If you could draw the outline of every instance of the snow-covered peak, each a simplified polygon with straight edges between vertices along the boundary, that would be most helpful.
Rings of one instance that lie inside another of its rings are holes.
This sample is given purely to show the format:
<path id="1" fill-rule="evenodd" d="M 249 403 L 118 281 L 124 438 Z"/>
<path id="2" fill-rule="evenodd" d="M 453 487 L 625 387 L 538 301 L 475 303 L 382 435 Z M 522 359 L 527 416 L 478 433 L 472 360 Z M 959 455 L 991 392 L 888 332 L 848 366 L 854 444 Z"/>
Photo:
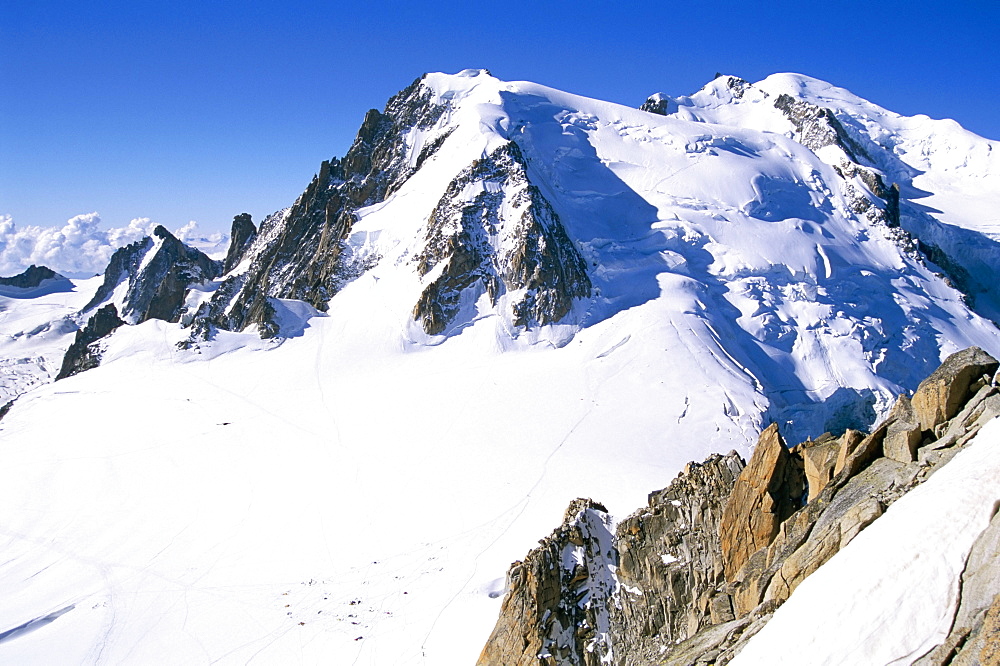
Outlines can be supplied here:
<path id="1" fill-rule="evenodd" d="M 734 370 L 755 409 L 736 408 L 738 427 L 753 431 L 766 419 L 780 420 L 798 434 L 865 424 L 887 407 L 895 393 L 917 382 L 943 354 L 974 344 L 997 350 L 990 324 L 969 313 L 968 302 L 987 314 L 1000 313 L 997 291 L 966 266 L 1000 266 L 1000 256 L 987 241 L 972 245 L 940 225 L 916 204 L 908 167 L 874 140 L 850 111 L 878 108 L 819 80 L 788 73 L 753 84 L 731 75 L 719 76 L 695 95 L 677 98 L 665 117 L 528 82 L 504 82 L 480 69 L 428 74 L 368 115 L 348 156 L 325 164 L 289 213 L 266 225 L 201 316 L 196 338 L 207 341 L 217 329 L 238 331 L 255 324 L 264 335 L 282 337 L 271 299 L 300 299 L 333 315 L 370 321 L 368 335 L 405 348 L 461 344 L 519 350 L 539 344 L 561 347 L 584 332 L 627 319 L 635 309 L 668 297 L 677 328 L 702 330 L 719 341 L 718 370 L 700 369 L 711 384 Z M 383 323 L 361 314 L 378 301 Z M 942 265 L 952 280 L 950 285 L 935 275 Z M 515 310 L 529 303 L 534 315 L 527 318 Z M 915 238 L 907 230 L 930 231 Z"/>
<path id="2" fill-rule="evenodd" d="M 4 419 L 3 498 L 13 536 L 0 581 L 15 591 L 0 628 L 39 621 L 38 641 L 0 641 L 0 660 L 61 663 L 87 661 L 98 648 L 106 661 L 205 660 L 322 661 L 332 653 L 346 663 L 471 663 L 495 618 L 504 573 L 574 496 L 601 496 L 612 513 L 632 509 L 689 461 L 732 448 L 745 455 L 771 420 L 791 444 L 821 432 L 868 426 L 951 352 L 974 344 L 1000 356 L 999 330 L 982 313 L 1000 312 L 998 244 L 979 232 L 1000 209 L 993 143 L 936 122 L 895 116 L 803 77 L 784 75 L 753 84 L 725 75 L 694 95 L 668 99 L 666 116 L 475 71 L 424 76 L 365 117 L 348 154 L 323 162 L 298 199 L 260 224 L 228 262 L 228 273 L 198 285 L 164 272 L 168 239 L 148 240 L 124 257 L 93 305 L 143 303 L 162 290 L 184 309 L 131 318 L 99 342 L 102 365 L 25 396 Z M 86 418 L 113 413 L 118 429 L 142 437 L 110 438 Z M 13 334 L 24 304 L 2 301 L 0 323 Z M 49 624 L 50 613 L 75 607 Z"/>
<path id="3" fill-rule="evenodd" d="M 455 74 L 448 74 L 440 72 L 426 74 L 419 82 L 433 91 L 435 96 L 434 101 L 438 103 L 448 102 L 455 103 L 467 97 L 479 88 L 488 88 L 487 97 L 502 84 L 500 80 L 492 76 L 488 70 L 482 69 L 467 69 Z"/>

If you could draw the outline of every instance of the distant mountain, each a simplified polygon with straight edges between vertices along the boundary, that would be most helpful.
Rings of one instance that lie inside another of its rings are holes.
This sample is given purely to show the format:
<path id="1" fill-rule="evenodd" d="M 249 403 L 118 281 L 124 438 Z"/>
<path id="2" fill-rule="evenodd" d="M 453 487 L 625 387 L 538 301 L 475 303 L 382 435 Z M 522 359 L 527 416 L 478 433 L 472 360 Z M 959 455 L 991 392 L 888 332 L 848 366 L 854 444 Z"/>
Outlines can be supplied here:
<path id="1" fill-rule="evenodd" d="M 781 73 L 756 83 L 721 75 L 689 97 L 655 93 L 638 110 L 468 69 L 455 75 L 427 74 L 367 115 L 346 155 L 325 161 L 297 201 L 256 224 L 246 213 L 235 216 L 228 253 L 204 254 L 163 230 L 116 252 L 104 276 L 30 299 L 0 291 L 0 364 L 25 370 L 0 398 L 19 398 L 4 418 L 0 470 L 8 554 L 0 579 L 18 602 L 0 610 L 0 660 L 70 663 L 137 660 L 380 663 L 472 663 L 498 616 L 507 567 L 548 532 L 572 497 L 600 498 L 609 540 L 616 523 L 690 462 L 731 451 L 746 460 L 771 422 L 790 446 L 827 432 L 869 431 L 950 354 L 973 346 L 1000 357 L 1000 217 L 1000 150 L 952 122 L 900 116 L 819 80 Z"/>
<path id="2" fill-rule="evenodd" d="M 54 271 L 44 266 L 32 265 L 20 274 L 10 277 L 0 277 L 0 287 L 12 287 L 18 289 L 30 289 L 39 287 L 47 280 L 53 280 L 62 277 Z"/>
<path id="3" fill-rule="evenodd" d="M 901 390 L 912 389 L 946 352 L 974 344 L 993 345 L 994 327 L 970 314 L 1000 320 L 1000 299 L 990 276 L 1000 267 L 1000 248 L 986 219 L 957 210 L 934 217 L 929 203 L 951 203 L 958 188 L 987 207 L 1000 197 L 987 175 L 999 172 L 989 143 L 946 121 L 902 118 L 822 82 L 799 75 L 775 75 L 757 84 L 722 75 L 691 97 L 653 96 L 644 106 L 663 118 L 529 84 L 506 84 L 476 69 L 456 76 L 427 75 L 391 99 L 383 112 L 370 110 L 347 156 L 326 162 L 295 205 L 266 219 L 258 234 L 244 217 L 232 236 L 249 240 L 227 258 L 228 274 L 193 316 L 192 343 L 212 338 L 214 330 L 242 331 L 253 325 L 262 337 L 282 337 L 275 299 L 296 299 L 324 311 L 335 294 L 363 275 L 394 277 L 372 286 L 371 300 L 404 299 L 407 337 L 435 344 L 481 318 L 491 319 L 499 337 L 516 341 L 527 333 L 561 346 L 577 331 L 666 292 L 690 301 L 678 325 L 719 340 L 713 356 L 756 398 L 735 410 L 746 414 L 766 403 L 763 419 L 783 422 L 796 438 L 812 432 L 870 425 Z"/>

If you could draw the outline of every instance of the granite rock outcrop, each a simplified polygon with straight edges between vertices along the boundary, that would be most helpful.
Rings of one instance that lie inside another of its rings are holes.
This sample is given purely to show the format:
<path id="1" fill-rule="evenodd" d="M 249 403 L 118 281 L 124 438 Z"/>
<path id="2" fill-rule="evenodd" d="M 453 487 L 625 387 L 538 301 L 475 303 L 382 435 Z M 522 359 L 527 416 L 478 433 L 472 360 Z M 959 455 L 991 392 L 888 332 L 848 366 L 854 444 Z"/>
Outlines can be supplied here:
<path id="1" fill-rule="evenodd" d="M 507 590 L 500 619 L 479 659 L 478 664 L 504 664 L 508 666 L 553 666 L 557 664 L 576 664 L 598 666 L 611 656 L 608 643 L 609 619 L 616 587 L 612 573 L 618 562 L 608 525 L 609 518 L 604 506 L 589 499 L 576 499 L 568 507 L 562 524 L 522 561 L 513 563 L 507 577 Z"/>
<path id="2" fill-rule="evenodd" d="M 561 614 L 560 635 L 574 634 L 568 623 L 585 611 L 595 618 L 603 614 L 594 604 L 606 603 L 607 637 L 597 653 L 605 663 L 626 666 L 645 664 L 727 664 L 768 621 L 776 609 L 793 594 L 798 585 L 881 516 L 890 505 L 948 463 L 988 422 L 1000 415 L 1000 393 L 996 373 L 1000 363 L 981 350 L 973 348 L 951 355 L 920 387 L 912 399 L 902 395 L 885 420 L 869 434 L 849 430 L 837 437 L 828 433 L 787 450 L 774 425 L 764 431 L 748 465 L 735 452 L 690 465 L 665 489 L 650 494 L 648 506 L 621 520 L 590 565 L 568 578 L 550 564 L 556 551 L 549 541 L 511 568 L 511 579 L 521 581 L 525 565 L 531 569 L 531 585 L 510 584 L 497 626 L 478 661 L 481 665 L 528 663 L 563 664 L 598 663 L 583 643 L 577 642 L 578 653 L 543 651 L 535 619 L 551 617 L 552 599 L 573 599 L 572 590 L 591 584 L 580 578 L 585 575 L 612 592 Z M 961 575 L 960 598 L 947 638 L 917 663 L 925 665 L 994 663 L 1000 651 L 1000 568 L 996 559 L 1000 521 L 996 516 L 977 542 Z M 598 504 L 587 504 L 602 526 L 613 524 Z M 520 649 L 515 659 L 510 646 Z"/>

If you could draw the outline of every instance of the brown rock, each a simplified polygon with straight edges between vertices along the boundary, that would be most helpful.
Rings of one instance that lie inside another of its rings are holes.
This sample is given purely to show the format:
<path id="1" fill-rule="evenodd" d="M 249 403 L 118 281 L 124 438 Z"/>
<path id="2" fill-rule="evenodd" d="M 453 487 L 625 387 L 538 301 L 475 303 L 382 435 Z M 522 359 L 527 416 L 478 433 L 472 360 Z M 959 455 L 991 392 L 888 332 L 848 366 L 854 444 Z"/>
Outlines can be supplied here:
<path id="1" fill-rule="evenodd" d="M 781 603 L 787 599 L 801 582 L 851 541 L 855 536 L 883 513 L 882 505 L 876 500 L 868 498 L 848 509 L 840 518 L 825 525 L 823 529 L 813 532 L 802 546 L 784 560 L 765 592 L 764 600 Z"/>
<path id="2" fill-rule="evenodd" d="M 803 476 L 781 438 L 776 424 L 772 424 L 761 435 L 750 462 L 737 479 L 723 514 L 719 532 L 726 580 L 731 580 L 754 552 L 770 544 L 778 532 L 780 524 L 800 507 L 804 488 Z"/>
<path id="3" fill-rule="evenodd" d="M 718 535 L 723 512 L 735 482 L 745 463 L 735 451 L 725 456 L 713 455 L 702 463 L 691 463 L 667 488 L 649 494 L 648 505 L 622 520 L 616 530 L 616 544 L 620 553 L 617 575 L 622 590 L 611 615 L 611 634 L 616 666 L 628 666 L 657 663 L 666 650 L 706 627 L 733 620 L 732 603 L 728 594 L 721 590 L 725 585 Z"/>
<path id="4" fill-rule="evenodd" d="M 900 395 L 896 402 L 887 419 L 888 428 L 883 443 L 883 450 L 885 457 L 906 463 L 916 460 L 916 451 L 922 439 L 922 433 L 920 421 L 916 416 L 909 399 L 904 395 Z"/>
<path id="5" fill-rule="evenodd" d="M 954 417 L 963 406 L 970 395 L 983 385 L 976 383 L 985 375 L 992 377 L 1000 366 L 1000 362 L 978 347 L 971 347 L 948 357 L 940 367 L 919 385 L 912 399 L 912 406 L 922 430 L 932 430 L 938 425 Z"/>
<path id="6" fill-rule="evenodd" d="M 839 439 L 838 453 L 836 462 L 834 466 L 833 475 L 836 476 L 845 467 L 847 459 L 858 447 L 864 440 L 866 436 L 864 432 L 848 429 Z"/>
<path id="7" fill-rule="evenodd" d="M 821 439 L 814 442 L 806 442 L 798 448 L 803 459 L 804 469 L 808 491 L 808 501 L 814 499 L 832 479 L 839 452 L 841 448 L 841 440 L 837 438 Z"/>
<path id="8" fill-rule="evenodd" d="M 873 461 L 882 456 L 885 437 L 888 431 L 888 423 L 883 423 L 869 435 L 862 438 L 852 449 L 848 446 L 843 446 L 839 455 L 835 471 L 835 478 L 844 481 L 852 477 L 869 465 Z"/>
<path id="9" fill-rule="evenodd" d="M 992 606 L 987 612 L 980 635 L 982 646 L 978 655 L 980 663 L 984 666 L 1000 666 L 1000 593 L 995 598 Z"/>
<path id="10" fill-rule="evenodd" d="M 598 666 L 609 651 L 606 634 L 599 630 L 608 626 L 608 617 L 614 586 L 608 572 L 618 564 L 605 507 L 589 499 L 576 499 L 569 505 L 562 524 L 521 562 L 514 562 L 508 573 L 508 591 L 504 599 L 498 621 L 477 662 L 478 666 L 532 666 L 571 663 L 586 666 Z"/>
<path id="11" fill-rule="evenodd" d="M 900 398 L 887 419 L 870 435 L 848 430 L 838 439 L 827 434 L 787 451 L 774 425 L 763 432 L 748 466 L 734 453 L 691 464 L 667 488 L 650 494 L 648 505 L 621 521 L 611 542 L 597 511 L 572 507 L 562 527 L 510 571 L 510 594 L 481 664 L 545 665 L 613 663 L 617 666 L 727 664 L 806 577 L 818 569 L 897 500 L 943 466 L 984 423 L 1000 414 L 1000 393 L 977 378 L 968 383 L 956 415 L 937 429 L 949 440 L 941 444 L 927 440 L 933 433 L 922 429 L 910 400 Z M 961 598 L 950 633 L 941 644 L 915 662 L 915 666 L 969 666 L 1000 663 L 1000 603 L 994 598 L 1000 569 L 996 556 L 1000 543 L 1000 515 L 974 544 L 958 587 Z M 806 473 L 818 492 L 800 509 Z M 924 437 L 920 463 L 912 460 L 913 436 Z M 581 594 L 591 594 L 595 604 L 580 608 Z M 954 382 L 938 394 L 956 389 Z"/>

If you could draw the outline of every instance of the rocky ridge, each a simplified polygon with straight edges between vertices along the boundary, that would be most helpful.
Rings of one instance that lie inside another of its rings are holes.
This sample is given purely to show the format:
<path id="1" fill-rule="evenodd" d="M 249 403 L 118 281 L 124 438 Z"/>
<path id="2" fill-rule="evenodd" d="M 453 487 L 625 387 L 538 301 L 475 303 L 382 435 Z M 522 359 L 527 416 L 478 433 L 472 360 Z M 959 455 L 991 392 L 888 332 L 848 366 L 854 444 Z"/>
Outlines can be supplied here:
<path id="1" fill-rule="evenodd" d="M 33 264 L 19 274 L 9 277 L 0 277 L 0 286 L 14 287 L 20 289 L 27 289 L 40 286 L 43 281 L 62 277 L 50 268 L 43 266 L 37 266 Z"/>
<path id="2" fill-rule="evenodd" d="M 795 127 L 797 141 L 815 152 L 831 147 L 838 149 L 840 154 L 833 165 L 840 175 L 848 181 L 847 188 L 856 214 L 865 215 L 872 223 L 881 223 L 893 229 L 900 228 L 899 189 L 898 183 L 888 187 L 879 171 L 871 167 L 872 159 L 861 144 L 853 139 L 833 112 L 829 109 L 782 94 L 775 99 L 774 106 L 781 111 Z M 915 248 L 914 242 L 907 234 L 897 231 L 897 240 L 912 252 Z"/>
<path id="3" fill-rule="evenodd" d="M 59 373 L 55 377 L 56 381 L 99 366 L 103 351 L 102 340 L 115 330 L 126 323 L 119 317 L 117 309 L 112 302 L 96 310 L 89 320 L 86 326 L 76 332 L 74 341 L 70 346 L 64 356 Z"/>
<path id="4" fill-rule="evenodd" d="M 193 318 L 192 343 L 212 338 L 214 329 L 241 331 L 254 324 L 264 339 L 282 334 L 270 299 L 299 299 L 324 312 L 328 302 L 343 286 L 378 262 L 379 256 L 355 257 L 346 245 L 360 209 L 384 201 L 431 159 L 455 130 L 446 122 L 450 101 L 437 98 L 421 78 L 389 100 L 383 112 L 370 109 L 346 157 L 323 162 L 316 177 L 290 209 L 266 219 L 255 235 L 247 217 L 234 220 L 232 238 L 241 240 L 225 261 L 227 276 L 210 301 L 203 304 Z M 485 292 L 494 306 L 508 294 L 517 301 L 510 304 L 512 325 L 527 327 L 553 323 L 568 314 L 573 300 L 590 295 L 591 285 L 581 257 L 549 202 L 529 180 L 525 159 L 516 143 L 509 142 L 465 167 L 452 180 L 428 218 L 423 246 L 414 259 L 419 277 L 427 279 L 411 315 L 428 334 L 441 334 L 458 316 L 463 298 L 473 301 Z"/>
<path id="5" fill-rule="evenodd" d="M 647 98 L 639 108 L 640 110 L 661 115 L 665 115 L 669 112 L 670 100 L 668 96 L 662 93 L 655 93 Z"/>
<path id="6" fill-rule="evenodd" d="M 574 299 L 590 296 L 591 286 L 583 259 L 570 239 L 551 205 L 529 181 L 524 158 L 516 143 L 509 142 L 462 171 L 450 184 L 429 218 L 424 249 L 416 258 L 418 274 L 430 279 L 412 313 L 428 334 L 441 334 L 459 313 L 463 291 L 474 289 L 473 300 L 485 291 L 493 305 L 506 292 L 518 292 L 517 300 L 511 304 L 511 318 L 515 326 L 543 325 L 556 322 L 568 313 Z"/>
<path id="7" fill-rule="evenodd" d="M 231 229 L 229 246 L 222 270 L 223 274 L 228 273 L 234 269 L 240 262 L 257 235 L 257 229 L 252 220 L 252 216 L 246 212 L 234 217 Z"/>
<path id="8" fill-rule="evenodd" d="M 420 145 L 411 145 L 406 138 L 411 131 L 435 128 L 448 106 L 432 101 L 432 91 L 418 80 L 390 99 L 382 113 L 373 108 L 367 113 L 356 138 L 343 159 L 324 160 L 316 176 L 291 208 L 269 217 L 261 225 L 259 231 L 237 255 L 249 263 L 243 272 L 228 275 L 211 300 L 196 313 L 191 340 L 211 339 L 214 329 L 241 331 L 253 324 L 264 339 L 281 334 L 274 309 L 268 298 L 300 299 L 325 312 L 328 301 L 344 284 L 365 269 L 343 254 L 344 243 L 356 220 L 355 210 L 383 201 L 432 156 L 447 137 L 448 130 L 442 129 Z M 227 267 L 234 269 L 238 261 L 227 259 Z M 246 238 L 248 234 L 240 230 L 239 237 Z M 236 220 L 232 237 L 237 237 Z"/>
<path id="9" fill-rule="evenodd" d="M 369 110 L 345 158 L 327 160 L 294 205 L 267 217 L 257 229 L 248 213 L 237 215 L 232 222 L 230 248 L 221 263 L 182 243 L 159 225 L 151 236 L 116 251 L 109 262 L 104 281 L 81 314 L 89 314 L 106 302 L 115 301 L 121 322 L 134 325 L 150 319 L 178 322 L 192 329 L 184 348 L 212 338 L 217 330 L 242 331 L 253 325 L 262 339 L 282 336 L 274 299 L 299 299 L 322 311 L 343 285 L 368 269 L 379 257 L 355 258 L 345 245 L 361 208 L 383 201 L 434 156 L 455 129 L 441 122 L 449 107 L 447 99 L 436 100 L 434 91 L 419 79 L 389 100 L 383 111 Z M 425 284 L 411 315 L 428 334 L 441 334 L 458 317 L 461 303 L 486 293 L 494 307 L 503 299 L 513 326 L 530 327 L 554 323 L 569 313 L 574 299 L 587 297 L 592 290 L 585 263 L 550 203 L 529 180 L 525 159 L 516 143 L 509 142 L 468 166 L 455 176 L 429 217 L 422 250 L 412 260 Z M 64 361 L 75 373 L 96 365 L 100 355 L 80 356 L 91 340 Z M 207 299 L 187 301 L 189 288 L 221 277 Z"/>
<path id="10" fill-rule="evenodd" d="M 60 370 L 55 379 L 61 379 L 98 366 L 103 349 L 100 341 L 122 325 L 136 325 L 151 319 L 178 323 L 186 313 L 186 299 L 192 285 L 206 283 L 219 276 L 223 265 L 198 250 L 185 245 L 162 226 L 156 226 L 152 236 L 118 249 L 111 257 L 102 282 L 92 298 L 79 313 L 78 317 L 89 317 L 86 325 L 77 332 L 74 340 L 63 357 Z"/>
<path id="11" fill-rule="evenodd" d="M 949 283 L 963 293 L 969 306 L 994 321 L 1000 321 L 1000 310 L 989 283 L 980 276 L 994 273 L 1000 263 L 1000 246 L 990 243 L 980 246 L 969 242 L 969 233 L 938 221 L 928 214 L 925 206 L 906 200 L 925 197 L 928 193 L 912 185 L 912 180 L 919 173 L 901 159 L 893 143 L 871 127 L 846 113 L 782 93 L 773 95 L 738 77 L 723 77 L 726 89 L 736 101 L 748 95 L 753 101 L 771 104 L 791 123 L 790 136 L 814 152 L 835 169 L 844 180 L 844 187 L 854 212 L 880 227 L 909 257 L 931 263 Z M 655 112 L 657 94 L 651 97 L 641 108 Z"/>
<path id="12" fill-rule="evenodd" d="M 153 318 L 173 323 L 180 320 L 190 285 L 207 282 L 219 276 L 222 268 L 221 263 L 213 260 L 203 253 L 182 243 L 162 226 L 158 225 L 151 236 L 121 248 L 112 255 L 102 283 L 93 297 L 81 312 L 87 314 L 112 299 L 120 299 L 120 318 L 132 326 Z"/>
<path id="13" fill-rule="evenodd" d="M 571 546 L 572 516 L 523 560 L 512 565 L 501 615 L 478 664 L 537 663 L 548 664 L 606 663 L 617 664 L 727 664 L 804 580 L 882 514 L 888 506 L 939 470 L 1000 411 L 997 371 L 1000 363 L 981 350 L 972 347 L 949 357 L 910 397 L 901 396 L 890 415 L 869 434 L 849 430 L 838 436 L 827 434 L 787 450 L 774 425 L 764 431 L 748 465 L 735 452 L 689 465 L 667 488 L 650 494 L 648 505 L 617 523 L 608 548 L 581 550 L 581 564 L 556 566 L 552 554 Z M 947 639 L 917 663 L 937 665 L 975 663 L 976 655 L 1000 651 L 995 593 L 1000 587 L 995 545 L 1000 521 L 996 518 L 974 548 L 963 575 L 960 604 Z M 575 611 L 562 610 L 563 620 L 584 617 L 608 616 L 607 641 L 587 642 L 561 623 L 557 648 L 537 649 L 538 617 L 548 617 L 552 599 L 573 598 L 572 591 L 588 585 L 583 573 L 613 592 L 609 599 L 581 598 Z M 611 525 L 610 518 L 592 500 L 575 500 L 571 508 L 584 502 L 600 525 Z M 588 662 L 558 655 L 588 654 Z"/>
<path id="14" fill-rule="evenodd" d="M 480 659 L 480 663 L 500 663 L 510 666 L 533 666 L 539 663 L 567 663 L 594 666 L 603 663 L 608 647 L 610 618 L 617 586 L 611 573 L 618 564 L 605 506 L 583 498 L 572 501 L 561 525 L 533 552 L 534 556 L 512 566 L 508 574 L 508 593 L 504 600 L 500 620 Z"/>

